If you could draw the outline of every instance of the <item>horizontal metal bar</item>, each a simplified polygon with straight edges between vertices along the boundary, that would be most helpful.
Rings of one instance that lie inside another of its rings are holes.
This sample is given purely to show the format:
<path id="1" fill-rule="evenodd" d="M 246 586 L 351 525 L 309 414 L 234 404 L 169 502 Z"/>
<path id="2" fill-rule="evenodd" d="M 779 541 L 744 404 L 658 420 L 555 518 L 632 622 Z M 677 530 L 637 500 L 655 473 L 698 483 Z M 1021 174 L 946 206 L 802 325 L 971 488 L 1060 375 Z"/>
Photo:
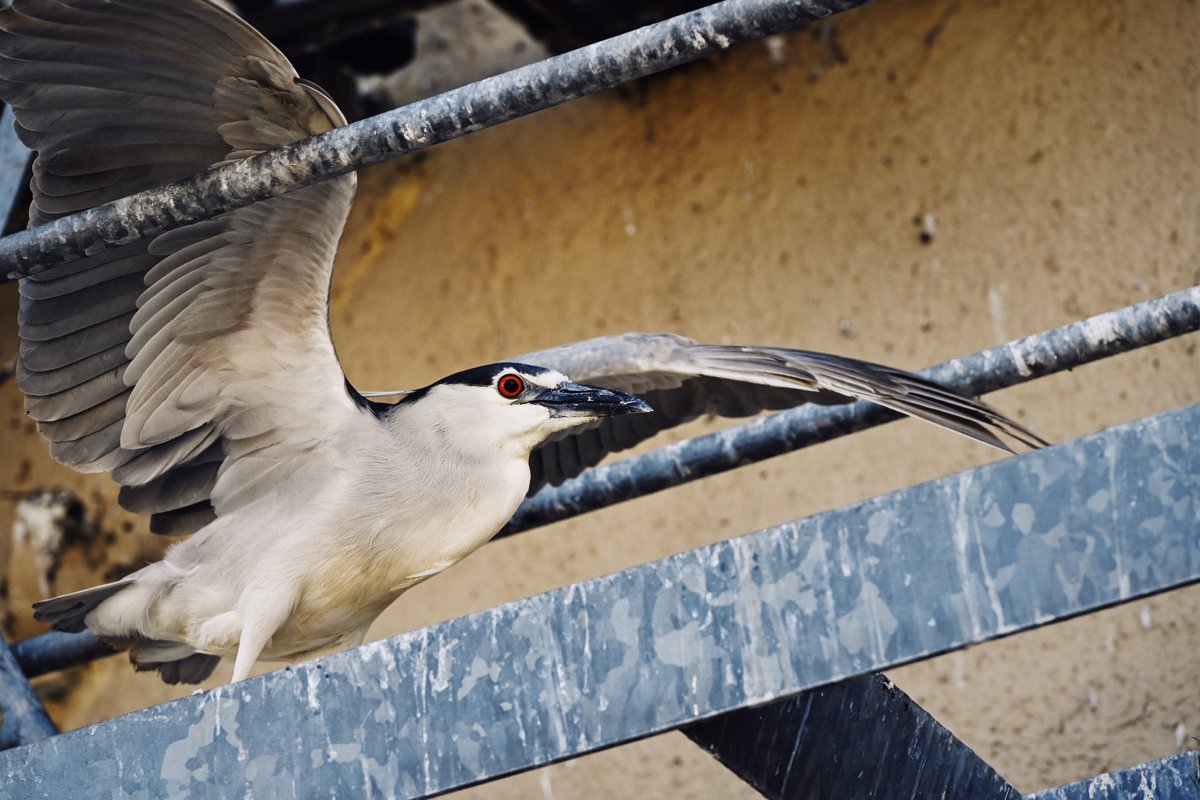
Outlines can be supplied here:
<path id="1" fill-rule="evenodd" d="M 961 741 L 883 675 L 874 674 L 857 677 L 757 708 L 739 710 L 685 727 L 682 732 L 770 800 L 835 800 L 866 796 L 875 800 L 925 800 L 929 798 L 969 798 L 973 800 L 1021 800 L 1021 794 Z"/>
<path id="2" fill-rule="evenodd" d="M 15 747 L 44 739 L 58 733 L 57 727 L 52 722 L 12 654 L 6 641 L 0 635 L 0 750 Z"/>
<path id="3" fill-rule="evenodd" d="M 1195 800 L 1200 797 L 1200 750 L 1194 750 L 1156 761 L 1100 775 L 1089 779 L 1025 795 L 1027 800 Z"/>
<path id="4" fill-rule="evenodd" d="M 76 634 L 55 631 L 12 643 L 11 650 L 25 676 L 31 678 L 73 666 L 84 662 L 114 654 L 115 650 L 101 641 L 89 631 Z"/>
<path id="5" fill-rule="evenodd" d="M 650 453 L 586 471 L 557 487 L 547 487 L 523 503 L 499 537 L 538 527 L 829 440 L 899 418 L 899 414 L 866 402 L 847 406 L 803 406 L 669 446 Z M 981 395 L 1200 329 L 1200 286 L 1191 288 L 1011 342 L 925 370 L 920 374 L 970 395 Z"/>
<path id="6" fill-rule="evenodd" d="M 1200 580 L 1200 406 L 1193 406 L 825 513 L 528 598 L 0 753 L 0 781 L 19 797 L 74 797 L 86 765 L 88 785 L 106 796 L 427 796 L 687 725 L 715 715 L 774 701 L 802 691 Z"/>
<path id="7" fill-rule="evenodd" d="M 0 240 L 0 260 L 9 279 L 38 272 L 68 258 L 145 237 L 443 142 L 688 62 L 864 4 L 868 0 L 728 0 L 408 105 L 291 145 L 212 170 L 186 180 L 93 208 Z"/>

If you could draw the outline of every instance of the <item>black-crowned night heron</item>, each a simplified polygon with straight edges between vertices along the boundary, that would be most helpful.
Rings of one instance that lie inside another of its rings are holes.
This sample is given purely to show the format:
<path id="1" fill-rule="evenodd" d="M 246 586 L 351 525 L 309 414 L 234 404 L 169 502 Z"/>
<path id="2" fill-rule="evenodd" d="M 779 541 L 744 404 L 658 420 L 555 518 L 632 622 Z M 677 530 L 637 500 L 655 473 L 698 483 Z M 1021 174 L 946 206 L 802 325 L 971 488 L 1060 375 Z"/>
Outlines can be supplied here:
<path id="1" fill-rule="evenodd" d="M 988 407 L 905 372 L 850 359 L 779 348 L 705 346 L 677 336 L 629 334 L 573 344 L 466 371 L 383 405 L 358 393 L 346 382 L 328 332 L 327 301 L 334 252 L 355 191 L 352 174 L 49 269 L 21 282 L 19 383 L 54 457 L 83 471 L 110 471 L 125 508 L 150 515 L 153 532 L 193 535 L 157 562 L 120 581 L 38 603 L 37 616 L 66 631 L 90 630 L 129 649 L 135 665 L 175 682 L 203 680 L 222 656 L 235 656 L 234 680 L 245 678 L 258 658 L 289 660 L 360 642 L 373 619 L 404 590 L 457 562 L 495 535 L 530 490 L 574 476 L 614 452 L 702 414 L 743 415 L 834 398 L 864 398 L 1007 450 L 1001 435 L 1035 447 L 1040 438 Z M 0 16 L 0 96 L 14 108 L 20 138 L 35 151 L 33 225 L 331 129 L 345 120 L 323 91 L 300 80 L 284 57 L 251 27 L 205 0 L 19 0 Z"/>

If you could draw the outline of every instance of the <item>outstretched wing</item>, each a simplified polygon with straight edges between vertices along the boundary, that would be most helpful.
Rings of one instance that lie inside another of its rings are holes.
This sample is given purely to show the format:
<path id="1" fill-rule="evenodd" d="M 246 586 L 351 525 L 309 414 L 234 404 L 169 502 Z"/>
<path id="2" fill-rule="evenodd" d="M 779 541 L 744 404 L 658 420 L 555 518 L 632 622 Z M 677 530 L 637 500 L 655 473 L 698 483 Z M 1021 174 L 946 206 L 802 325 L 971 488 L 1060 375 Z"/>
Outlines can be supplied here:
<path id="1" fill-rule="evenodd" d="M 322 441 L 371 422 L 348 393 L 328 332 L 327 297 L 334 252 L 352 199 L 356 179 L 351 175 L 281 196 L 140 242 L 112 248 L 21 280 L 19 384 L 55 458 L 84 471 L 109 471 L 123 487 L 120 502 L 132 511 L 150 513 L 156 532 L 185 534 L 292 477 L 297 464 L 323 456 Z M 17 0 L 0 14 L 0 97 L 13 108 L 20 139 L 35 151 L 31 226 L 345 124 L 342 115 L 322 91 L 301 81 L 283 55 L 247 24 L 205 0 Z"/>
<path id="2" fill-rule="evenodd" d="M 872 363 L 814 352 L 766 347 L 700 345 L 690 339 L 670 334 L 633 334 L 593 339 L 517 357 L 513 361 L 556 369 L 576 381 L 638 394 L 655 410 L 651 413 L 611 417 L 594 426 L 546 443 L 531 454 L 532 493 L 546 483 L 555 485 L 598 463 L 608 453 L 630 448 L 661 431 L 708 414 L 730 417 L 743 417 L 811 402 L 830 404 L 863 399 L 930 422 L 1011 453 L 1001 435 L 1033 448 L 1046 444 L 1036 434 L 984 404 L 915 375 Z"/>

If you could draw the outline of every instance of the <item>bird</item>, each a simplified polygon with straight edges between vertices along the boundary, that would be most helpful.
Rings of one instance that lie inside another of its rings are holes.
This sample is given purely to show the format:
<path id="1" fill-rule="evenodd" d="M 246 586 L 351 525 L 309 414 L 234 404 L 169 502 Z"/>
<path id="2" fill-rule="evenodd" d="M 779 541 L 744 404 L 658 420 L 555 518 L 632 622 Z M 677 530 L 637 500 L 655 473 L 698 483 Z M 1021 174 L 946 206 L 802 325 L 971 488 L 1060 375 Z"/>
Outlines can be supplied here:
<path id="1" fill-rule="evenodd" d="M 908 372 L 860 360 L 790 348 L 702 344 L 675 334 L 618 334 L 565 345 L 462 371 L 384 402 L 350 384 L 336 356 L 327 312 L 334 254 L 354 196 L 355 175 L 348 174 L 160 234 L 51 266 L 20 280 L 18 384 L 54 458 L 80 471 L 110 473 L 125 509 L 147 515 L 152 533 L 183 537 L 162 558 L 117 581 L 37 602 L 34 616 L 62 631 L 90 630 L 169 683 L 204 681 L 222 658 L 233 658 L 232 681 L 245 680 L 258 660 L 290 662 L 361 643 L 371 622 L 403 592 L 461 560 L 496 534 L 528 494 L 570 478 L 668 428 L 708 415 L 742 417 L 812 402 L 870 401 L 1005 450 L 1047 444 L 1030 430 L 987 405 Z M 37 154 L 32 169 L 31 227 L 330 130 L 346 121 L 327 94 L 299 76 L 277 48 L 236 15 L 206 0 L 16 0 L 0 12 L 0 96 L 13 110 L 18 137 Z"/>

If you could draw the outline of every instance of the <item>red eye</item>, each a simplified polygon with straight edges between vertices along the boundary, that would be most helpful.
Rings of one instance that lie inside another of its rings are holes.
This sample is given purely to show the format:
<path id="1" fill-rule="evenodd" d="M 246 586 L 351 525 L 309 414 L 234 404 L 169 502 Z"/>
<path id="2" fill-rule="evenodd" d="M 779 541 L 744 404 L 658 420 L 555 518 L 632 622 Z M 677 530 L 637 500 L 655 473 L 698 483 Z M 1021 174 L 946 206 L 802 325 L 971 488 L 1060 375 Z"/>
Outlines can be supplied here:
<path id="1" fill-rule="evenodd" d="M 501 377 L 497 385 L 498 392 L 505 398 L 513 399 L 521 395 L 525 388 L 524 381 L 518 376 L 514 374 L 508 374 Z"/>

